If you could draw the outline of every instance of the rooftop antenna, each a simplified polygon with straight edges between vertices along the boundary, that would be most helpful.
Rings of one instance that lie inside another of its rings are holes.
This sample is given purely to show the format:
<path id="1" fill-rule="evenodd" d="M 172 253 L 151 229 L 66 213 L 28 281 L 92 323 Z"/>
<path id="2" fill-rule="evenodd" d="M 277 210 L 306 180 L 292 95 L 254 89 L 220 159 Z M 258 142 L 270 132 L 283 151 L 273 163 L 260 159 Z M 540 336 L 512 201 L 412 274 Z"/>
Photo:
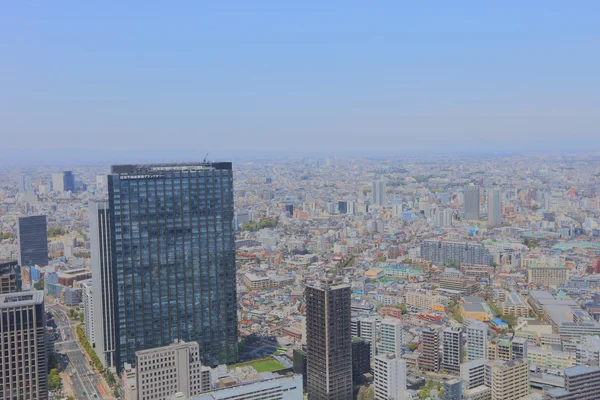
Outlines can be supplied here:
<path id="1" fill-rule="evenodd" d="M 206 163 L 208 155 L 210 154 L 208 153 L 207 152 L 203 161 L 203 163 Z"/>

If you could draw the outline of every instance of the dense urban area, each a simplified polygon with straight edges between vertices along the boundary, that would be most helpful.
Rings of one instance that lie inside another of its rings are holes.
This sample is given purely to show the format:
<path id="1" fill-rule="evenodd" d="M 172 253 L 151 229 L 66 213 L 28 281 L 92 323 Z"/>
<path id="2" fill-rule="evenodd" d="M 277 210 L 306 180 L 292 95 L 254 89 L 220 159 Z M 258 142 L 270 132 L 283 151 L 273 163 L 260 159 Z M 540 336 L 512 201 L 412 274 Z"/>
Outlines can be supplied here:
<path id="1" fill-rule="evenodd" d="M 130 165 L 0 167 L 0 350 L 0 399 L 101 399 L 158 400 L 264 399 L 508 400 L 527 399 L 600 399 L 600 155 L 527 155 L 500 157 L 310 158 Z"/>

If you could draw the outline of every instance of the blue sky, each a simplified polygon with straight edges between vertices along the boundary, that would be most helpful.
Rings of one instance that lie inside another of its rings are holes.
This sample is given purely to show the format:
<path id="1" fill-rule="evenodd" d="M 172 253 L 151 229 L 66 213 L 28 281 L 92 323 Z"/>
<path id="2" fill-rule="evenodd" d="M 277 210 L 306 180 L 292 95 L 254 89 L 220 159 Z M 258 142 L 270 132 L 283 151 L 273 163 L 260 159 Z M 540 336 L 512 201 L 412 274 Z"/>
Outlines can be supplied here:
<path id="1" fill-rule="evenodd" d="M 600 150 L 600 2 L 509 1 L 505 2 L 225 1 L 6 1 L 0 2 L 0 157 L 18 158 L 30 155 L 44 158 L 82 156 L 94 158 L 163 155 L 167 157 L 203 157 L 206 152 L 222 157 L 258 154 L 410 154 L 417 153 Z"/>

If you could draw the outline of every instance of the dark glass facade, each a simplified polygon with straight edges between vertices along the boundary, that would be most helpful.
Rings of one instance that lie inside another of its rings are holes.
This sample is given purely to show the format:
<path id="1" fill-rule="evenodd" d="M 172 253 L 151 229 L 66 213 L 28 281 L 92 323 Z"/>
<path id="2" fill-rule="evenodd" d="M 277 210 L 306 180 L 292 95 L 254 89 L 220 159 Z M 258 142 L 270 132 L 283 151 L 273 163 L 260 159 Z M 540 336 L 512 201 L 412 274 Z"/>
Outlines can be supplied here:
<path id="1" fill-rule="evenodd" d="M 42 267 L 48 265 L 48 251 L 47 230 L 46 215 L 20 217 L 18 223 L 19 259 L 19 265 L 24 266 L 28 266 L 37 265 Z"/>
<path id="2" fill-rule="evenodd" d="M 233 223 L 233 181 L 231 163 L 196 163 L 182 164 L 122 165 L 113 167 L 108 179 L 114 292 L 117 366 L 121 368 L 124 362 L 135 364 L 135 351 L 169 345 L 176 339 L 199 342 L 204 364 L 212 365 L 235 362 L 237 357 L 237 332 L 235 254 Z"/>

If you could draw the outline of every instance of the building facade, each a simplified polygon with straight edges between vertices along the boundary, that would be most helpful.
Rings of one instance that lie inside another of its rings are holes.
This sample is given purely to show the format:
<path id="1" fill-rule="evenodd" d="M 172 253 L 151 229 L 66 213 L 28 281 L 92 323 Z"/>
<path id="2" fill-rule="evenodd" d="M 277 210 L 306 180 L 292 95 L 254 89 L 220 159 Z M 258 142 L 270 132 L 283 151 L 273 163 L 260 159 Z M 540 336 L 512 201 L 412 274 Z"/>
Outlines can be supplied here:
<path id="1" fill-rule="evenodd" d="M 501 203 L 501 194 L 500 189 L 496 188 L 488 190 L 488 226 L 493 227 L 497 227 L 502 224 Z"/>
<path id="2" fill-rule="evenodd" d="M 439 370 L 440 362 L 440 356 L 439 347 L 440 349 L 439 332 L 437 329 L 427 327 L 422 330 L 422 351 L 418 363 L 420 368 L 424 370 L 437 372 Z"/>
<path id="3" fill-rule="evenodd" d="M 394 354 L 399 358 L 403 355 L 402 330 L 402 323 L 399 319 L 393 318 L 385 318 L 381 323 L 381 336 L 378 354 Z"/>
<path id="4" fill-rule="evenodd" d="M 479 186 L 470 185 L 464 188 L 464 216 L 466 220 L 478 220 L 480 216 L 480 190 Z"/>
<path id="5" fill-rule="evenodd" d="M 406 362 L 392 354 L 383 354 L 376 357 L 374 364 L 374 392 L 376 400 L 403 400 L 407 388 L 406 377 L 407 375 Z"/>
<path id="6" fill-rule="evenodd" d="M 6 261 L 0 261 L 0 294 L 7 294 L 21 291 L 22 280 L 21 279 L 21 272 L 17 260 L 8 260 Z"/>
<path id="7" fill-rule="evenodd" d="M 443 356 L 441 366 L 447 373 L 460 374 L 460 366 L 463 360 L 462 331 L 460 328 L 445 328 L 442 334 L 443 340 Z"/>
<path id="8" fill-rule="evenodd" d="M 201 358 L 207 366 L 234 362 L 237 358 L 237 319 L 232 164 L 227 162 L 211 163 L 204 162 L 183 164 L 113 165 L 108 180 L 113 283 L 116 287 L 114 301 L 117 365 L 122 366 L 124 362 L 134 363 L 136 351 L 168 345 L 176 339 L 199 342 Z"/>
<path id="9" fill-rule="evenodd" d="M 114 292 L 115 287 L 114 272 L 112 268 L 112 247 L 109 206 L 108 201 L 96 201 L 90 200 L 88 204 L 88 212 L 90 227 L 90 248 L 92 272 L 92 303 L 93 313 L 96 318 L 94 326 L 95 350 L 100 360 L 105 367 L 116 367 L 115 309 Z"/>
<path id="10" fill-rule="evenodd" d="M 136 361 L 137 400 L 165 400 L 177 393 L 182 393 L 186 396 L 192 397 L 211 390 L 211 369 L 201 364 L 199 346 L 197 342 L 187 343 L 177 341 L 171 345 L 163 347 L 136 352 L 137 363 Z"/>
<path id="11" fill-rule="evenodd" d="M 328 400 L 344 400 L 352 398 L 352 354 L 350 325 L 351 315 L 350 307 L 351 301 L 351 291 L 350 286 L 341 284 L 330 277 L 319 285 L 307 286 L 305 290 L 307 334 L 307 392 L 309 398 Z"/>
<path id="12" fill-rule="evenodd" d="M 0 375 L 2 384 L 0 384 L 0 400 L 6 400 L 20 399 L 25 400 L 44 400 L 48 398 L 47 375 L 47 357 L 46 322 L 43 293 L 42 291 L 32 291 L 0 295 L 0 342 L 3 348 L 0 354 Z"/>
<path id="13" fill-rule="evenodd" d="M 472 361 L 480 359 L 487 359 L 488 333 L 488 325 L 476 320 L 468 320 L 465 324 L 465 330 L 467 342 L 467 352 L 466 356 L 468 361 Z"/>
<path id="14" fill-rule="evenodd" d="M 19 246 L 19 264 L 21 267 L 37 265 L 44 268 L 48 263 L 48 249 L 47 232 L 46 215 L 19 217 L 17 225 L 17 231 Z"/>
<path id="15" fill-rule="evenodd" d="M 486 378 L 486 386 L 490 387 L 492 392 L 491 400 L 518 400 L 529 394 L 529 374 L 528 365 L 525 360 L 497 361 L 489 361 L 486 365 L 485 380 Z"/>
<path id="16" fill-rule="evenodd" d="M 432 239 L 422 241 L 420 246 L 421 250 L 421 258 L 431 261 L 435 264 L 444 265 L 451 263 L 460 264 L 475 264 L 493 266 L 493 257 L 487 248 L 483 244 L 464 242 L 460 242 Z"/>

